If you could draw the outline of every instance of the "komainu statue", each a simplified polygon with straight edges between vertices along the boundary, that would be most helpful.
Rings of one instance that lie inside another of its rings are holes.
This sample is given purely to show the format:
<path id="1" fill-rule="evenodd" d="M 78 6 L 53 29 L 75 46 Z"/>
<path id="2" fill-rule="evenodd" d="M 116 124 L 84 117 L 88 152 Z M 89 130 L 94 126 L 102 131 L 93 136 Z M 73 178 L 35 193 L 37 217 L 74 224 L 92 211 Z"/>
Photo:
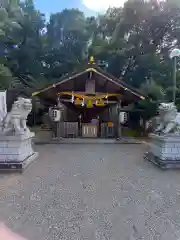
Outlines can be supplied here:
<path id="1" fill-rule="evenodd" d="M 159 117 L 160 123 L 156 129 L 155 128 L 155 133 L 165 134 L 172 133 L 180 133 L 180 113 L 178 112 L 176 107 L 173 102 L 171 103 L 162 103 L 160 104 L 158 109 L 159 113 Z"/>
<path id="2" fill-rule="evenodd" d="M 26 124 L 27 118 L 32 109 L 32 104 L 31 99 L 27 99 L 20 97 L 13 103 L 11 111 L 7 113 L 3 120 L 0 123 L 0 135 L 22 135 L 26 133 L 30 132 L 30 131 Z"/>

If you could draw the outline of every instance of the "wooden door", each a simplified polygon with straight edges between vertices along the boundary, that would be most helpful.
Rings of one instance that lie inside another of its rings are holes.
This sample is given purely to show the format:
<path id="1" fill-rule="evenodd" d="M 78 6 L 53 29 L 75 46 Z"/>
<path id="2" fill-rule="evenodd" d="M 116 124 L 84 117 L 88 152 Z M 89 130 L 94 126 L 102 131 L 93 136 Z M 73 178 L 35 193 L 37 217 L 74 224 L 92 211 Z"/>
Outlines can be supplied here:
<path id="1" fill-rule="evenodd" d="M 97 136 L 97 131 L 98 133 L 97 129 L 97 125 L 89 124 L 83 124 L 82 127 L 82 137 L 89 138 L 96 138 Z"/>

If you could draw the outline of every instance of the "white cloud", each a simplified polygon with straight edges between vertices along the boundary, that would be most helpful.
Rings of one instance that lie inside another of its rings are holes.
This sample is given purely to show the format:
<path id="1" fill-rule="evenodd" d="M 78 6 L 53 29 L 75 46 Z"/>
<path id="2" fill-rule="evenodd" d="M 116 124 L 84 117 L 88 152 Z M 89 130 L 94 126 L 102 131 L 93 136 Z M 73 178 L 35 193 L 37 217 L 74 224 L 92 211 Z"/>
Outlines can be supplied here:
<path id="1" fill-rule="evenodd" d="M 82 0 L 84 5 L 88 8 L 94 11 L 98 12 L 102 12 L 106 10 L 110 7 L 118 7 L 123 6 L 123 5 L 126 0 Z"/>

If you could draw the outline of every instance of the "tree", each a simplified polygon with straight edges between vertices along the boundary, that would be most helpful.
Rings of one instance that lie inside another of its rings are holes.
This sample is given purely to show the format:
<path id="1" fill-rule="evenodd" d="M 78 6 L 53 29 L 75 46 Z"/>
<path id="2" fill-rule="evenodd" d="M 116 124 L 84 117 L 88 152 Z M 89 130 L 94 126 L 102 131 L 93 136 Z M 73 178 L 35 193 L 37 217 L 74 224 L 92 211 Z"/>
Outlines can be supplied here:
<path id="1" fill-rule="evenodd" d="M 0 88 L 1 90 L 5 90 L 5 89 L 9 88 L 13 80 L 13 77 L 11 71 L 9 70 L 10 69 L 1 64 L 0 67 Z"/>
<path id="2" fill-rule="evenodd" d="M 167 86 L 170 75 L 169 67 L 168 52 L 175 44 L 178 45 L 180 37 L 179 32 L 180 20 L 179 16 L 180 10 L 179 1 L 157 1 L 131 0 L 126 3 L 123 9 L 115 9 L 107 10 L 111 13 L 104 15 L 105 20 L 100 24 L 99 29 L 102 29 L 103 39 L 110 37 L 109 47 L 106 46 L 101 48 L 100 55 L 106 56 L 106 59 L 109 63 L 109 71 L 135 87 L 139 88 L 141 84 L 152 77 L 156 82 L 156 79 Z M 96 56 L 99 57 L 99 52 Z"/>
<path id="3" fill-rule="evenodd" d="M 164 89 L 154 81 L 153 80 L 149 80 L 147 81 L 141 85 L 140 89 L 144 94 L 144 95 L 148 96 L 151 100 L 156 101 L 163 101 L 166 97 L 166 93 Z"/>
<path id="4" fill-rule="evenodd" d="M 45 61 L 47 67 L 46 72 L 47 75 L 53 75 L 53 77 L 60 77 L 61 75 L 74 70 L 75 66 L 80 64 L 84 57 L 87 45 L 90 35 L 87 30 L 87 22 L 85 17 L 83 13 L 77 9 L 66 9 L 61 12 L 56 14 L 52 14 L 50 18 L 49 24 L 47 26 L 47 36 L 48 46 Z"/>
<path id="5" fill-rule="evenodd" d="M 152 0 L 148 1 L 142 0 L 131 0 L 127 1 L 123 8 L 109 8 L 106 13 L 95 17 L 85 17 L 84 13 L 77 9 L 66 9 L 51 15 L 47 23 L 43 14 L 36 9 L 32 0 L 26 0 L 22 2 L 14 0 L 2 1 L 0 12 L 0 88 L 6 88 L 10 87 L 21 89 L 24 94 L 28 94 L 38 88 L 43 87 L 68 74 L 79 68 L 90 55 L 94 55 L 95 59 L 108 63 L 107 71 L 134 87 L 142 91 L 155 101 L 166 100 L 171 100 L 172 76 L 172 64 L 169 58 L 169 50 L 174 47 L 180 47 L 180 4 L 179 0 L 164 0 L 166 1 Z M 177 79 L 177 102 L 179 105 L 179 99 L 180 79 L 178 74 Z"/>
<path id="6" fill-rule="evenodd" d="M 21 28 L 20 24 L 23 16 L 21 9 L 17 1 L 15 0 L 12 0 L 8 1 L 3 1 L 0 6 L 0 29 L 1 43 L 4 42 L 6 43 L 6 38 L 10 41 L 14 40 L 13 39 L 13 33 Z"/>
<path id="7" fill-rule="evenodd" d="M 8 60 L 9 66 L 17 77 L 19 77 L 23 74 L 29 74 L 37 77 L 42 73 L 43 69 L 42 57 L 43 55 L 43 30 L 45 26 L 45 19 L 43 14 L 36 10 L 32 1 L 33 0 L 26 0 L 20 4 L 24 16 L 21 22 L 21 29 L 18 36 L 18 41 L 15 48 L 11 49 L 8 55 Z"/>
<path id="8" fill-rule="evenodd" d="M 22 20 L 23 15 L 18 3 L 14 0 L 10 0 L 12 1 L 7 1 L 1 2 L 0 11 L 0 89 L 4 89 L 8 88 L 13 80 L 14 80 L 13 75 L 11 71 L 8 67 L 7 54 L 8 54 L 10 49 L 15 43 L 14 38 L 16 34 L 18 34 L 21 28 L 20 24 Z"/>

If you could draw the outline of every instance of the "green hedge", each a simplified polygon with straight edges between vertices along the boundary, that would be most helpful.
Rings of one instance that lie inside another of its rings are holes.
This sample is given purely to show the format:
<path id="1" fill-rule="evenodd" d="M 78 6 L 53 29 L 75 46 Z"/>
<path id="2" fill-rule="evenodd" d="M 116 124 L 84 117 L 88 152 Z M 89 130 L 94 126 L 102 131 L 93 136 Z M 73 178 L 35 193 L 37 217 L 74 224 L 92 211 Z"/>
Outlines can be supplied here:
<path id="1" fill-rule="evenodd" d="M 122 129 L 121 133 L 122 133 L 123 136 L 135 137 L 139 137 L 141 134 L 142 133 L 138 130 L 130 129 L 126 128 L 128 129 Z"/>

